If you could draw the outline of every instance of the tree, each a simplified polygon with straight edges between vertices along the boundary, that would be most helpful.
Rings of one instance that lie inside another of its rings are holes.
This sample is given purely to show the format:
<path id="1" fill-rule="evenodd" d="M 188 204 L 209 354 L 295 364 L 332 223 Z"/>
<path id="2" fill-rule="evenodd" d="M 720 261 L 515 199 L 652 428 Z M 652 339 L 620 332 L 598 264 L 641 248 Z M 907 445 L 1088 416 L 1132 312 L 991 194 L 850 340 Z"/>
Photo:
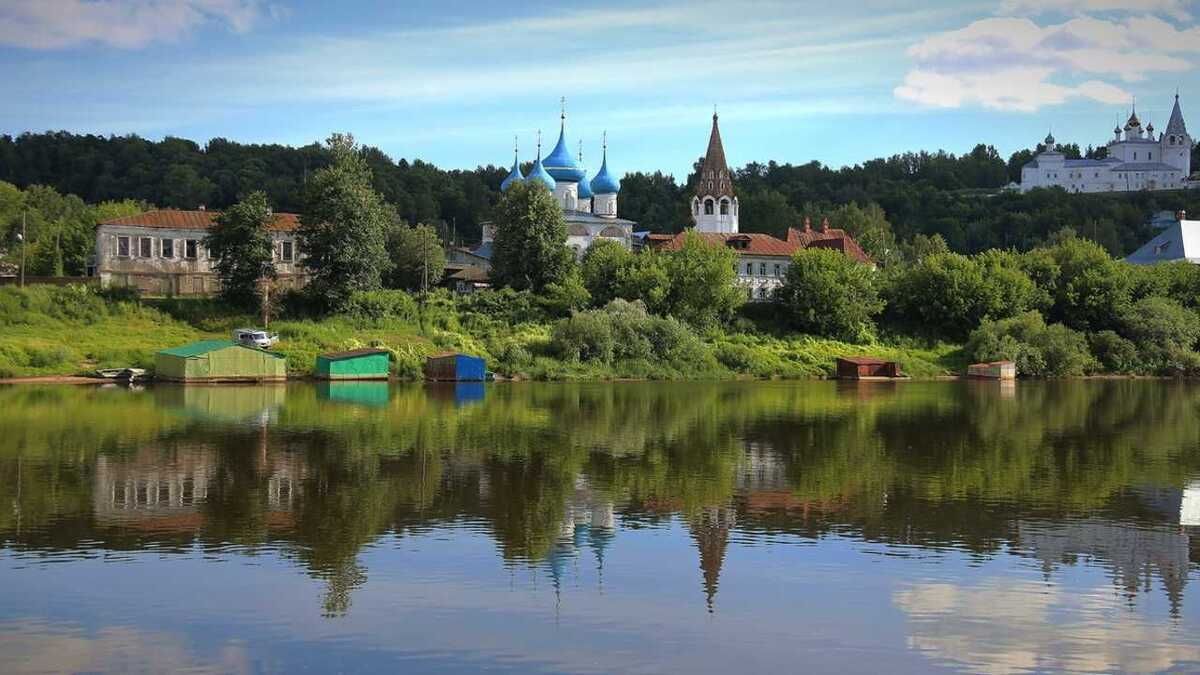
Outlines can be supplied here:
<path id="1" fill-rule="evenodd" d="M 446 255 L 440 238 L 435 228 L 422 224 L 410 227 L 403 223 L 398 223 L 390 230 L 387 242 L 387 249 L 393 266 L 387 276 L 388 287 L 410 290 L 425 290 L 439 282 L 443 275 L 446 263 Z"/>
<path id="2" fill-rule="evenodd" d="M 491 274 L 491 281 L 498 286 L 505 286 L 520 290 L 529 289 L 540 292 L 548 284 L 562 281 L 574 265 L 574 256 L 566 244 L 567 232 L 563 213 L 546 187 L 532 180 L 512 185 L 504 194 L 495 209 L 494 221 L 495 233 Z"/>
<path id="3" fill-rule="evenodd" d="M 372 174 L 351 135 L 335 134 L 326 141 L 333 160 L 331 165 L 316 172 L 308 184 L 305 194 L 305 204 L 298 235 L 304 257 L 303 262 L 310 275 L 307 291 L 328 309 L 336 310 L 342 308 L 354 292 L 380 289 L 382 277 L 389 267 L 386 245 L 386 234 L 391 216 L 379 194 L 372 189 Z"/>
<path id="4" fill-rule="evenodd" d="M 1050 318 L 1078 330 L 1096 331 L 1116 327 L 1116 320 L 1130 302 L 1133 284 L 1133 279 L 1127 264 L 1116 261 L 1099 245 L 1089 240 L 1068 236 L 1048 250 L 1059 270 L 1059 275 L 1054 288 L 1054 303 L 1050 311 Z"/>
<path id="5" fill-rule="evenodd" d="M 828 249 L 802 249 L 794 254 L 783 285 L 775 294 L 775 300 L 789 324 L 802 332 L 856 342 L 869 339 L 874 333 L 874 317 L 885 307 L 875 286 L 875 272 L 869 267 L 853 260 L 839 251 Z"/>
<path id="6" fill-rule="evenodd" d="M 628 266 L 632 263 L 633 257 L 629 250 L 614 240 L 602 239 L 593 243 L 585 253 L 580 264 L 583 284 L 587 289 L 595 306 L 603 306 L 620 295 L 621 280 Z"/>
<path id="7" fill-rule="evenodd" d="M 738 255 L 726 246 L 710 244 L 692 230 L 684 235 L 682 249 L 662 254 L 669 283 L 668 293 L 664 302 L 666 313 L 694 326 L 708 327 L 729 319 L 745 299 L 745 293 L 735 285 Z"/>
<path id="8" fill-rule="evenodd" d="M 744 232 L 755 232 L 766 233 L 779 238 L 786 238 L 788 229 L 800 220 L 799 212 L 789 204 L 786 196 L 776 190 L 766 189 L 764 190 L 742 191 L 739 198 L 739 229 Z"/>
<path id="9" fill-rule="evenodd" d="M 1011 262 L 1012 267 L 1003 266 L 1000 260 L 974 259 L 956 253 L 942 253 L 928 256 L 895 274 L 886 290 L 889 314 L 894 322 L 955 339 L 963 339 L 985 319 L 1004 319 L 1029 309 L 1039 296 L 1032 282 Z"/>
<path id="10" fill-rule="evenodd" d="M 249 310 L 257 307 L 261 299 L 260 284 L 264 279 L 273 279 L 277 274 L 273 263 L 274 247 L 269 227 L 275 216 L 264 192 L 255 191 L 219 215 L 204 240 L 205 247 L 215 260 L 213 267 L 221 283 L 220 297 L 235 306 Z"/>
<path id="11" fill-rule="evenodd" d="M 1119 315 L 1120 333 L 1138 347 L 1140 359 L 1151 371 L 1167 374 L 1175 374 L 1194 370 L 1197 364 L 1197 358 L 1193 351 L 1200 338 L 1200 316 L 1173 300 L 1161 297 L 1148 297 L 1133 303 Z"/>

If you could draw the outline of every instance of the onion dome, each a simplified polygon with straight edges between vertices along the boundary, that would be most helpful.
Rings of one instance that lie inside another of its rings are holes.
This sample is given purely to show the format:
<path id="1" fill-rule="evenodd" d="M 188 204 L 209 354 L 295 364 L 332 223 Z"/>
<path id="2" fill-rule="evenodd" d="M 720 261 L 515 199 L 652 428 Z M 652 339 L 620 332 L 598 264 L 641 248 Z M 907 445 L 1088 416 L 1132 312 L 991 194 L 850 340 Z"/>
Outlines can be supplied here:
<path id="1" fill-rule="evenodd" d="M 620 183 L 609 171 L 607 167 L 607 146 L 605 141 L 604 146 L 602 167 L 594 178 L 591 179 L 590 186 L 591 190 L 595 195 L 608 194 L 617 194 L 620 189 Z"/>
<path id="2" fill-rule="evenodd" d="M 590 186 L 590 181 L 583 179 L 578 184 L 578 193 L 577 195 L 580 200 L 584 200 L 592 198 L 594 194 Z M 578 163 L 581 170 L 583 170 L 582 149 L 582 142 L 581 144 L 578 159 Z"/>
<path id="3" fill-rule="evenodd" d="M 539 131 L 538 153 L 537 158 L 529 174 L 524 180 L 539 182 L 552 192 L 556 186 L 555 179 L 548 173 L 543 164 L 541 157 L 540 133 Z"/>
<path id="4" fill-rule="evenodd" d="M 565 137 L 565 111 L 561 116 L 560 135 L 557 144 L 544 163 L 545 169 L 554 180 L 578 183 L 585 179 L 585 174 L 570 154 Z"/>
<path id="5" fill-rule="evenodd" d="M 1050 146 L 1054 145 L 1056 141 L 1055 140 L 1052 134 L 1048 134 L 1044 141 L 1045 145 Z"/>
<path id="6" fill-rule="evenodd" d="M 518 150 L 514 142 L 514 162 L 511 170 L 507 177 L 503 180 L 500 186 L 501 191 L 505 191 L 514 183 L 523 181 L 526 178 L 520 173 L 518 154 Z"/>
<path id="7" fill-rule="evenodd" d="M 1118 126 L 1114 128 L 1114 134 L 1120 134 L 1122 130 L 1120 126 Z"/>
<path id="8" fill-rule="evenodd" d="M 1136 114 L 1136 110 L 1135 108 L 1131 111 L 1131 115 L 1126 124 L 1124 128 L 1126 130 L 1138 129 L 1142 126 Z"/>
<path id="9" fill-rule="evenodd" d="M 1153 133 L 1155 129 L 1152 122 L 1147 125 L 1146 130 L 1147 132 L 1152 134 Z"/>

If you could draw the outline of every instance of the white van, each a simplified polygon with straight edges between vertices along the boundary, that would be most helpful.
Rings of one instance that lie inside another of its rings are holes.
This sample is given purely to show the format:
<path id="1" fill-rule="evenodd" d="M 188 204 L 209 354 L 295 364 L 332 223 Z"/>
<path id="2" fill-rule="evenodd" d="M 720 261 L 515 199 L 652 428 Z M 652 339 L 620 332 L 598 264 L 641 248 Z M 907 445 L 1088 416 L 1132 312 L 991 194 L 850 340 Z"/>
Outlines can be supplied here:
<path id="1" fill-rule="evenodd" d="M 262 330 L 245 328 L 242 328 L 233 330 L 233 340 L 243 345 L 265 349 L 272 347 L 278 342 L 278 334 L 266 332 Z"/>

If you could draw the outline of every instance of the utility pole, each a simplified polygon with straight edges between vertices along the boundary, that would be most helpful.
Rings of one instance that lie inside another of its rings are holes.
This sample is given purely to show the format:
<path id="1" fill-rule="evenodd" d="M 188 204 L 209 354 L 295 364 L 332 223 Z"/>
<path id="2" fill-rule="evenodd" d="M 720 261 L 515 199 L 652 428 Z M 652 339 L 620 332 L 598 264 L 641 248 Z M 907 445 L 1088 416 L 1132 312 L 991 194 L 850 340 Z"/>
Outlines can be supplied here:
<path id="1" fill-rule="evenodd" d="M 27 240 L 26 225 L 26 217 L 27 211 L 23 209 L 22 214 L 21 248 L 20 271 L 20 287 L 25 288 L 26 265 L 25 263 L 26 257 Z"/>

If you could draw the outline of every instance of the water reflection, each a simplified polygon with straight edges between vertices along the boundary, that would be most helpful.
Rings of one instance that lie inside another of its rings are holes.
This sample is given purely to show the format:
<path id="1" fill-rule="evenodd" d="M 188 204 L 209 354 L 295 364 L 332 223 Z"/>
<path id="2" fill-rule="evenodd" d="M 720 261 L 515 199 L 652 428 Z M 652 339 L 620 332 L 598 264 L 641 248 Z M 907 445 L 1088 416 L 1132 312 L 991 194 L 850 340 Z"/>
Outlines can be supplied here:
<path id="1" fill-rule="evenodd" d="M 106 644 L 159 629 L 132 608 L 125 623 L 110 623 L 101 593 L 88 594 L 92 578 L 124 571 L 217 574 L 233 589 L 270 567 L 281 592 L 312 598 L 309 617 L 339 620 L 359 637 L 381 637 L 399 612 L 362 626 L 403 576 L 403 601 L 417 604 L 425 587 L 445 593 L 421 615 L 435 626 L 468 612 L 481 641 L 501 632 L 532 640 L 542 616 L 524 605 L 551 591 L 554 622 L 579 610 L 649 669 L 677 670 L 682 664 L 629 641 L 639 621 L 651 621 L 664 640 L 694 644 L 697 670 L 722 666 L 698 621 L 725 621 L 724 630 L 772 615 L 792 652 L 763 644 L 751 631 L 740 638 L 762 666 L 794 658 L 795 635 L 843 625 L 829 640 L 867 662 L 903 670 L 941 666 L 987 671 L 1185 667 L 1199 658 L 1191 587 L 1200 557 L 1200 387 L 1185 383 L 1108 381 L 1059 383 L 813 383 L 413 386 L 350 382 L 262 387 L 155 387 L 137 391 L 45 387 L 0 389 L 0 505 L 0 604 L 0 620 L 21 627 L 0 643 L 0 670 L 33 652 L 79 653 L 80 669 L 123 670 Z M 185 623 L 169 633 L 181 667 L 230 669 L 231 636 Z M 423 668 L 509 664 L 511 646 L 421 655 Z M 269 632 L 274 598 L 214 594 L 244 612 L 243 629 Z M 530 643 L 517 669 L 587 670 L 551 648 Z M 46 590 L 52 608 L 69 591 L 74 607 L 53 611 L 21 595 L 20 585 L 45 583 L 54 574 L 62 585 Z M 522 619 L 485 628 L 497 602 Z M 839 612 L 805 601 L 835 591 Z M 1148 640 L 1158 646 L 1140 657 L 1131 645 Z M 626 666 L 612 654 L 601 661 L 609 669 Z M 209 587 L 193 578 L 177 589 Z"/>

